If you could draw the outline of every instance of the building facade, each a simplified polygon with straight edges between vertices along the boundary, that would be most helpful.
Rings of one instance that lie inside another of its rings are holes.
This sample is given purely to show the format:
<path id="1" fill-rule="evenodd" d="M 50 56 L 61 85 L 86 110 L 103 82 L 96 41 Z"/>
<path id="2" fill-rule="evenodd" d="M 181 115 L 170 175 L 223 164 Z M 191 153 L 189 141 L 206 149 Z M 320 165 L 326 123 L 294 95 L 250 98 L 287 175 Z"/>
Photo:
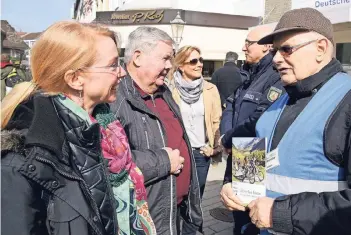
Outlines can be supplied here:
<path id="1" fill-rule="evenodd" d="M 1 44 L 2 49 L 1 53 L 5 53 L 10 55 L 12 61 L 21 61 L 24 57 L 25 52 L 28 48 L 28 47 L 17 33 L 15 29 L 10 25 L 8 21 L 4 20 L 1 20 Z"/>
<path id="2" fill-rule="evenodd" d="M 266 0 L 265 3 L 264 17 L 262 21 L 263 24 L 268 24 L 278 22 L 282 15 L 287 11 L 291 10 L 291 1 L 293 0 Z"/>
<path id="3" fill-rule="evenodd" d="M 171 22 L 176 17 L 178 12 L 183 20 L 186 22 L 182 36 L 182 40 L 179 46 L 190 45 L 198 46 L 202 51 L 202 55 L 205 61 L 204 66 L 203 73 L 205 77 L 210 77 L 215 70 L 223 65 L 226 52 L 233 51 L 239 53 L 239 60 L 244 60 L 244 55 L 241 50 L 245 40 L 249 28 L 259 24 L 262 18 L 264 11 L 264 1 L 260 0 L 249 0 L 245 1 L 231 0 L 221 0 L 221 4 L 214 4 L 212 0 L 155 0 L 151 1 L 139 0 L 104 0 L 103 3 L 99 0 L 77 0 L 74 7 L 73 17 L 81 22 L 94 22 L 106 25 L 111 29 L 117 32 L 120 35 L 122 52 L 129 34 L 138 27 L 142 25 L 157 27 L 165 31 L 172 37 Z"/>
<path id="4" fill-rule="evenodd" d="M 343 65 L 345 70 L 351 73 L 351 0 L 266 0 L 265 7 L 265 15 L 262 21 L 266 24 L 271 24 L 273 28 L 277 23 L 282 15 L 287 11 L 293 9 L 297 9 L 306 7 L 310 7 L 318 10 L 326 16 L 333 23 L 334 33 L 334 38 L 336 50 L 336 57 Z"/>
<path id="5" fill-rule="evenodd" d="M 34 44 L 37 40 L 41 34 L 41 32 L 37 32 L 35 33 L 27 33 L 22 35 L 21 37 L 24 42 L 28 45 L 29 49 L 28 48 L 25 52 L 25 58 L 28 64 L 26 65 L 30 65 L 31 51 L 32 48 Z"/>

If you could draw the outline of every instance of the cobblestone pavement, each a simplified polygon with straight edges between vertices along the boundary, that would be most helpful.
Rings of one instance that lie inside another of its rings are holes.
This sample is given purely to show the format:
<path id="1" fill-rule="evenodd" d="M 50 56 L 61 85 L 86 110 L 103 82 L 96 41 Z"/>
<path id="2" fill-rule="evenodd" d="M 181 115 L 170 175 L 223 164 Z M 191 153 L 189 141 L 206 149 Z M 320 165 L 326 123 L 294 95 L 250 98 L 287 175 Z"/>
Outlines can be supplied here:
<path id="1" fill-rule="evenodd" d="M 214 234 L 219 235 L 233 235 L 233 223 L 224 222 L 216 219 L 210 214 L 211 210 L 218 208 L 225 208 L 220 200 L 219 194 L 222 187 L 223 178 L 225 170 L 226 163 L 225 159 L 217 165 L 211 165 L 208 175 L 205 191 L 203 198 L 202 206 L 204 219 L 204 235 L 210 235 Z"/>

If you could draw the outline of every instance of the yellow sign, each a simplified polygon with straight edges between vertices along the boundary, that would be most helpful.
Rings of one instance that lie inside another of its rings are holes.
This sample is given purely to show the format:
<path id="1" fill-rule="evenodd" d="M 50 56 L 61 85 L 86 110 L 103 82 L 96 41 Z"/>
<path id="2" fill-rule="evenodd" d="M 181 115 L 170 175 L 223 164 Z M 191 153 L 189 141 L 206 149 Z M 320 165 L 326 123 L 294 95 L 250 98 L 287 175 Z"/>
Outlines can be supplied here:
<path id="1" fill-rule="evenodd" d="M 164 15 L 164 10 L 163 10 L 159 13 L 157 13 L 157 10 L 153 10 L 155 11 L 139 12 L 132 15 L 126 14 L 121 14 L 113 13 L 111 16 L 111 20 L 132 20 L 133 23 L 138 23 L 142 21 L 142 22 L 151 21 L 155 21 L 158 23 L 163 19 Z"/>

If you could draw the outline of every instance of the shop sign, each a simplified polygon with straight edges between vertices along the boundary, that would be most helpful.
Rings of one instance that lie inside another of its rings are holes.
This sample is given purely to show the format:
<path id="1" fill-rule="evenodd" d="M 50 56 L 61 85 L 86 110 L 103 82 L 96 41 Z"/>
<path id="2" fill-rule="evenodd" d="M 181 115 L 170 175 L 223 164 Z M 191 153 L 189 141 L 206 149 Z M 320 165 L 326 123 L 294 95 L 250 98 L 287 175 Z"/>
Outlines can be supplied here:
<path id="1" fill-rule="evenodd" d="M 341 6 L 350 5 L 351 0 L 322 0 L 318 1 L 315 1 L 315 7 L 316 9 L 321 8 L 325 8 L 333 6 L 337 6 L 339 5 Z"/>
<path id="2" fill-rule="evenodd" d="M 164 17 L 164 10 L 158 12 L 157 10 L 151 10 L 153 11 L 137 12 L 133 14 L 124 14 L 126 13 L 121 14 L 117 12 L 114 12 L 111 16 L 111 20 L 127 21 L 124 23 L 145 23 L 150 22 L 159 23 Z"/>
<path id="3" fill-rule="evenodd" d="M 296 9 L 306 7 L 310 7 L 314 8 L 318 10 L 322 10 L 331 8 L 351 6 L 351 0 L 292 0 L 292 9 Z"/>

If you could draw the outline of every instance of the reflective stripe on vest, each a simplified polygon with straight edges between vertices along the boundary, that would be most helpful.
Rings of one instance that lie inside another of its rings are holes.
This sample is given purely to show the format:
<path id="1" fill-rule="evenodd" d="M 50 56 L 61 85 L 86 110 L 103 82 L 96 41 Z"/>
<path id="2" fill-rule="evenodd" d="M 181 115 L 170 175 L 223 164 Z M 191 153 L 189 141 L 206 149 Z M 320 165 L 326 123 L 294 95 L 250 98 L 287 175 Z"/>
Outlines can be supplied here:
<path id="1" fill-rule="evenodd" d="M 281 194 L 286 195 L 296 194 L 302 192 L 316 192 L 316 193 L 332 191 L 338 191 L 343 190 L 348 188 L 347 181 L 330 181 L 310 180 L 295 178 L 273 174 L 267 173 L 266 180 L 266 185 L 270 190 Z"/>

